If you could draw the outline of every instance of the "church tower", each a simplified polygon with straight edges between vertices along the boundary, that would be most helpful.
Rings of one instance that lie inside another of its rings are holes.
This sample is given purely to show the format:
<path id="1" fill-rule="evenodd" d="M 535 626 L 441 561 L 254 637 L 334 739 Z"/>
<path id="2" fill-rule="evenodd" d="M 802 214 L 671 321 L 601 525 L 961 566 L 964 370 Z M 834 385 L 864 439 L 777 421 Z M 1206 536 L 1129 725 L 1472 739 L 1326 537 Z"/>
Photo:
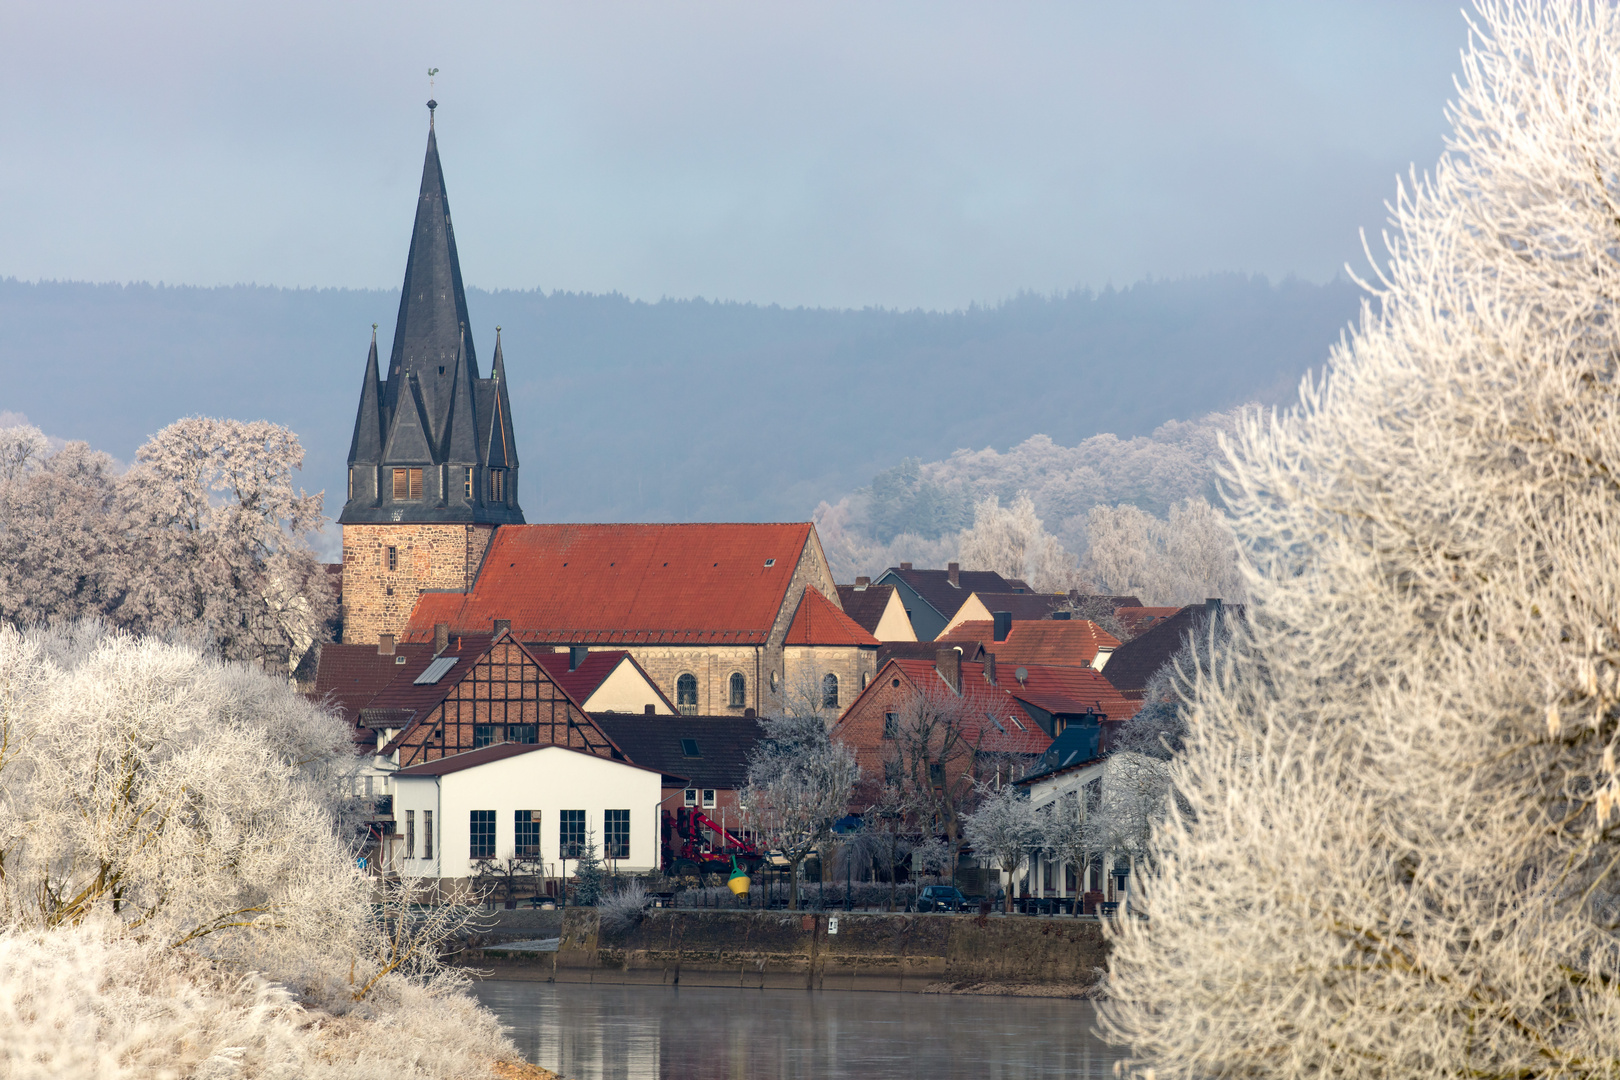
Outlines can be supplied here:
<path id="1" fill-rule="evenodd" d="M 421 592 L 469 589 L 497 525 L 524 523 L 518 499 L 518 464 L 498 326 L 490 378 L 480 377 L 433 123 L 436 102 L 430 101 L 430 129 L 413 231 L 386 379 L 381 376 L 374 326 L 349 455 L 347 501 L 339 518 L 343 534 L 344 641 L 370 643 L 387 634 L 400 635 Z"/>

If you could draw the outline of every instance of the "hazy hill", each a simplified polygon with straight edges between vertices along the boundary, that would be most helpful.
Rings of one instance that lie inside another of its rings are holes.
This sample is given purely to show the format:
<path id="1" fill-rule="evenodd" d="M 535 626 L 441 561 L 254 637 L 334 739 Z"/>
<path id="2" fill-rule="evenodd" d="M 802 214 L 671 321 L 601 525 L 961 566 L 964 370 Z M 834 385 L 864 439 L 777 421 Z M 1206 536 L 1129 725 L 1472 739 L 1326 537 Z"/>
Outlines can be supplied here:
<path id="1" fill-rule="evenodd" d="M 960 448 L 1008 447 L 1040 432 L 1067 446 L 1100 432 L 1143 435 L 1168 419 L 1194 417 L 1244 401 L 1282 399 L 1307 369 L 1319 365 L 1360 300 L 1351 284 L 1271 283 L 1234 274 L 1051 297 L 1023 296 L 999 305 L 951 313 L 796 309 L 692 300 L 643 303 L 617 296 L 469 291 L 473 329 L 486 373 L 497 323 L 503 326 L 528 520 L 806 519 L 821 498 L 835 499 L 905 458 L 940 459 Z M 0 281 L 0 409 L 22 412 L 51 435 L 85 439 L 125 460 L 146 435 L 179 416 L 196 413 L 276 420 L 298 430 L 308 450 L 307 485 L 339 495 L 370 325 L 378 322 L 385 357 L 398 301 L 395 292 L 99 285 Z"/>

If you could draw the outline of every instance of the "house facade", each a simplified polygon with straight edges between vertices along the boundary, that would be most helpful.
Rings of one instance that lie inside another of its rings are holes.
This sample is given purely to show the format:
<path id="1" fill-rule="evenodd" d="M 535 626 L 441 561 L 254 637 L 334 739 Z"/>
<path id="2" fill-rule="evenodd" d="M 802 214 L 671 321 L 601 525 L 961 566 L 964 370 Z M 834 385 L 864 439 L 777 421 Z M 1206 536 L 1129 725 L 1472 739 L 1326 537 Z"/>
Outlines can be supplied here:
<path id="1" fill-rule="evenodd" d="M 451 884 L 475 877 L 480 860 L 528 859 L 541 865 L 544 877 L 563 877 L 563 860 L 575 860 L 588 838 L 593 838 L 598 854 L 616 870 L 631 873 L 655 870 L 659 863 L 659 804 L 662 792 L 658 771 L 561 746 L 506 743 L 428 761 L 402 770 L 395 777 L 395 864 L 399 871 Z"/>

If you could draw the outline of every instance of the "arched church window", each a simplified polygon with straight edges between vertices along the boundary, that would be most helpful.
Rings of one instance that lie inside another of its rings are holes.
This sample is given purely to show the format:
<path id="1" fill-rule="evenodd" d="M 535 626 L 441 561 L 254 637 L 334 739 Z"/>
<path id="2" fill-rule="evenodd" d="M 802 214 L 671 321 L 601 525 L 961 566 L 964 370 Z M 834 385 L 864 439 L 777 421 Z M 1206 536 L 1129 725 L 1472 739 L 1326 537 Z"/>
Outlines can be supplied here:
<path id="1" fill-rule="evenodd" d="M 839 681 L 837 675 L 832 673 L 827 673 L 822 679 L 823 701 L 823 707 L 830 708 L 837 708 L 839 704 Z"/>
<path id="2" fill-rule="evenodd" d="M 697 711 L 697 681 L 694 675 L 689 673 L 682 673 L 676 681 L 676 690 L 677 706 L 682 715 L 694 715 Z"/>
<path id="3" fill-rule="evenodd" d="M 729 684 L 729 706 L 736 708 L 745 706 L 746 690 L 746 681 L 744 675 L 738 671 L 730 675 Z"/>

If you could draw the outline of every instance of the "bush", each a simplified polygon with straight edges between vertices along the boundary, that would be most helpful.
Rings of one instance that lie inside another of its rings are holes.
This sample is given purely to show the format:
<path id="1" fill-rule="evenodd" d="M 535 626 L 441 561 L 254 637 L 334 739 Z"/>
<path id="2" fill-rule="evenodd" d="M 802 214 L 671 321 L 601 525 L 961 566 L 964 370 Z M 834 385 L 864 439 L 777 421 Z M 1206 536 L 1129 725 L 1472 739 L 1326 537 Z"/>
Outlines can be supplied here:
<path id="1" fill-rule="evenodd" d="M 600 927 L 611 933 L 622 933 L 633 929 L 642 920 L 647 902 L 647 893 L 640 878 L 632 878 L 614 893 L 600 899 L 597 903 Z"/>

